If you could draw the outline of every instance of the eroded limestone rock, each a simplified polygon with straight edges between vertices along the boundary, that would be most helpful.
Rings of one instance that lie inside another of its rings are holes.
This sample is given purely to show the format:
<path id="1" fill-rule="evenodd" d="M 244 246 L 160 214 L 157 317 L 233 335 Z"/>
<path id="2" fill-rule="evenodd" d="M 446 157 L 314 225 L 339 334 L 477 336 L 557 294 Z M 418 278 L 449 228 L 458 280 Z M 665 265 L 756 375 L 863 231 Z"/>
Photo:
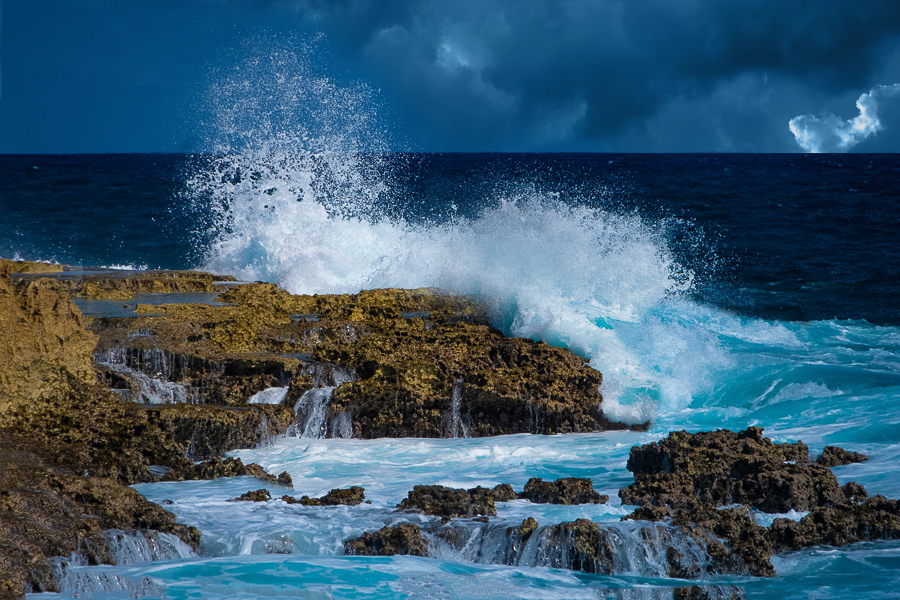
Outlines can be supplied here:
<path id="1" fill-rule="evenodd" d="M 573 478 L 561 478 L 555 481 L 544 481 L 540 478 L 531 478 L 526 484 L 522 493 L 517 497 L 529 500 L 534 503 L 542 503 L 572 505 L 577 504 L 605 504 L 610 497 L 598 493 L 594 490 L 592 480 L 585 478 Z"/>
<path id="2" fill-rule="evenodd" d="M 387 526 L 372 533 L 367 532 L 358 538 L 349 540 L 344 543 L 344 552 L 348 555 L 375 556 L 407 555 L 418 556 L 428 556 L 428 544 L 417 525 L 410 523 L 406 523 L 394 526 Z"/>

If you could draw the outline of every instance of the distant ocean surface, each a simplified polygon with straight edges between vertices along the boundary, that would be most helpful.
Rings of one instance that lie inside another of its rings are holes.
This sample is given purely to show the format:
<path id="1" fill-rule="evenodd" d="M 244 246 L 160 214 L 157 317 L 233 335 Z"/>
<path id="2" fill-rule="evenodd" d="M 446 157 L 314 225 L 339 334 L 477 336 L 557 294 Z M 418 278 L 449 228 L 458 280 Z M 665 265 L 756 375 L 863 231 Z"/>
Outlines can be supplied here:
<path id="1" fill-rule="evenodd" d="M 871 461 L 834 469 L 842 483 L 854 479 L 873 493 L 900 498 L 900 155 L 550 154 L 270 154 L 262 152 L 213 155 L 0 155 L 0 257 L 121 268 L 200 268 L 249 280 L 274 281 L 292 293 L 350 293 L 369 288 L 434 286 L 483 298 L 498 329 L 570 348 L 604 374 L 603 407 L 609 415 L 629 422 L 652 421 L 650 432 L 448 440 L 311 440 L 291 438 L 233 454 L 293 476 L 296 494 L 320 495 L 335 487 L 363 485 L 373 504 L 353 509 L 225 502 L 259 484 L 245 479 L 141 485 L 137 489 L 205 533 L 201 557 L 103 569 L 84 566 L 65 595 L 135 593 L 121 581 L 152 581 L 141 592 L 150 597 L 459 598 L 670 598 L 677 585 L 646 565 L 614 576 L 591 576 L 554 569 L 483 564 L 472 554 L 371 559 L 339 556 L 341 541 L 398 521 L 391 509 L 416 484 L 523 486 L 529 477 L 589 476 L 611 504 L 561 508 L 516 501 L 498 507 L 500 519 L 514 525 L 533 515 L 543 525 L 581 517 L 612 523 L 628 512 L 615 493 L 633 479 L 624 467 L 630 446 L 656 440 L 672 431 L 762 426 L 775 441 L 805 441 L 814 454 L 832 444 L 867 453 Z M 839 549 L 815 549 L 779 558 L 775 579 L 734 578 L 701 582 L 738 585 L 749 598 L 894 598 L 900 588 L 900 543 L 884 542 Z M 269 554 L 278 544 L 290 554 Z"/>

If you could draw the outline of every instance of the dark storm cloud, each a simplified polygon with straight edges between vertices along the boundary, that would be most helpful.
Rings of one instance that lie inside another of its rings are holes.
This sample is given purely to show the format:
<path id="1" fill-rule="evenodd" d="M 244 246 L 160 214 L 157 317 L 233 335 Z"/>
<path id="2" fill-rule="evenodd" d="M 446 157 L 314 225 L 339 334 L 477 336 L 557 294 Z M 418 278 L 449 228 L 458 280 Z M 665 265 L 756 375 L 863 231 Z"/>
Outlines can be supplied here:
<path id="1" fill-rule="evenodd" d="M 195 101 L 216 84 L 210 79 L 242 62 L 246 40 L 278 39 L 273 49 L 324 31 L 327 50 L 307 59 L 323 74 L 338 80 L 357 79 L 379 90 L 386 124 L 398 131 L 396 147 L 428 151 L 523 150 L 649 151 L 800 151 L 787 123 L 794 117 L 807 116 L 806 124 L 848 122 L 855 117 L 854 101 L 867 91 L 900 82 L 900 3 L 877 0 L 608 0 L 367 1 L 363 0 L 162 0 L 147 2 L 35 0 L 6 3 L 3 26 L 3 96 L 0 100 L 0 151 L 128 151 L 202 149 L 204 114 Z M 854 148 L 900 149 L 900 119 L 891 127 L 896 98 L 883 98 L 879 131 Z M 310 46 L 296 43 L 298 54 Z"/>
<path id="2" fill-rule="evenodd" d="M 886 54 L 897 53 L 900 24 L 900 4 L 876 1 L 718 1 L 498 2 L 329 2 L 311 0 L 295 2 L 294 8 L 342 40 L 348 50 L 383 75 L 388 87 L 418 115 L 417 129 L 426 135 L 425 145 L 447 145 L 454 149 L 548 147 L 612 149 L 650 144 L 646 149 L 789 149 L 792 139 L 786 122 L 815 100 L 833 102 L 843 93 L 859 94 L 878 82 Z M 661 123 L 659 118 L 667 114 L 683 123 Z"/>

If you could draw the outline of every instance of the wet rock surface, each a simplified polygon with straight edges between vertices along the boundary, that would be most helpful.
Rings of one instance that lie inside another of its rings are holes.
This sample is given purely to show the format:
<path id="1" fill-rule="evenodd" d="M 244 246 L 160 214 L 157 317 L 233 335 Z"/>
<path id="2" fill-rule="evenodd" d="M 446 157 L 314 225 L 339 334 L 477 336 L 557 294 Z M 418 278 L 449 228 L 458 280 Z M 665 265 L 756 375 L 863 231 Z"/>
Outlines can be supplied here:
<path id="1" fill-rule="evenodd" d="M 868 495 L 863 487 L 851 481 L 841 487 L 829 469 L 809 461 L 808 447 L 801 443 L 773 444 L 757 427 L 737 432 L 725 430 L 692 434 L 676 431 L 663 440 L 632 449 L 628 466 L 636 475 L 636 483 L 619 491 L 623 501 L 639 504 L 636 510 L 622 519 L 622 526 L 583 519 L 543 526 L 529 516 L 518 527 L 486 520 L 479 524 L 474 516 L 492 514 L 477 500 L 509 501 L 514 493 L 509 485 L 467 490 L 418 485 L 399 506 L 442 517 L 441 523 L 414 527 L 401 536 L 397 525 L 345 542 L 346 552 L 371 553 L 443 552 L 433 546 L 443 544 L 472 561 L 521 566 L 546 566 L 600 574 L 641 571 L 644 576 L 686 579 L 700 579 L 722 575 L 775 576 L 770 557 L 776 553 L 823 545 L 840 546 L 867 540 L 900 539 L 900 501 Z M 591 503 L 598 500 L 589 479 L 565 478 L 550 483 L 533 477 L 518 498 L 530 496 L 548 501 Z M 741 598 L 745 592 L 737 585 L 703 585 L 677 588 L 675 598 Z M 777 517 L 769 528 L 759 525 L 751 508 L 765 512 L 809 511 L 798 521 Z M 635 551 L 646 559 L 641 568 L 628 561 Z M 398 535 L 406 544 L 393 544 L 379 540 Z M 842 448 L 828 453 L 844 457 Z"/>
<path id="2" fill-rule="evenodd" d="M 861 453 L 848 451 L 842 448 L 831 446 L 825 446 L 821 455 L 816 460 L 816 464 L 827 467 L 831 467 L 844 465 L 861 462 L 868 460 L 867 456 Z"/>
<path id="3" fill-rule="evenodd" d="M 287 472 L 283 472 L 277 477 L 269 473 L 262 467 L 254 463 L 244 464 L 240 458 L 229 457 L 222 459 L 217 457 L 206 461 L 182 466 L 176 469 L 172 469 L 162 476 L 162 481 L 207 480 L 216 479 L 222 477 L 251 476 L 266 482 L 287 487 L 294 487 L 291 477 Z"/>
<path id="4" fill-rule="evenodd" d="M 265 502 L 271 499 L 271 495 L 269 491 L 265 489 L 257 489 L 259 490 L 245 492 L 245 493 L 238 497 L 233 499 L 233 501 Z"/>
<path id="5" fill-rule="evenodd" d="M 592 480 L 584 478 L 561 478 L 555 481 L 544 481 L 540 478 L 531 478 L 526 484 L 522 493 L 518 494 L 519 498 L 527 499 L 534 503 L 544 503 L 569 505 L 580 504 L 605 504 L 610 497 L 598 493 L 594 490 Z"/>
<path id="6" fill-rule="evenodd" d="M 844 502 L 844 495 L 835 477 L 828 468 L 810 463 L 808 447 L 800 441 L 794 444 L 775 444 L 763 437 L 761 428 L 751 427 L 739 432 L 723 430 L 693 434 L 673 432 L 664 440 L 632 449 L 627 465 L 628 470 L 635 474 L 636 482 L 619 492 L 619 496 L 625 504 L 688 507 L 698 500 L 715 505 L 745 504 L 754 506 L 765 512 L 786 512 L 790 510 L 807 510 L 819 506 L 832 506 Z"/>
<path id="7" fill-rule="evenodd" d="M 98 336 L 84 329 L 86 321 L 70 299 L 66 285 L 56 285 L 45 277 L 45 265 L 0 264 L 0 463 L 0 589 L 9 597 L 20 597 L 27 591 L 54 591 L 57 585 L 48 558 L 78 553 L 89 564 L 112 561 L 106 529 L 170 532 L 196 548 L 200 532 L 175 523 L 175 517 L 142 497 L 127 485 L 160 479 L 162 472 L 172 473 L 192 466 L 186 454 L 211 455 L 246 444 L 253 445 L 286 423 L 271 409 L 235 411 L 221 406 L 193 407 L 158 407 L 152 411 L 121 400 L 97 379 L 92 361 Z M 27 273 L 12 282 L 9 273 Z"/>
<path id="8" fill-rule="evenodd" d="M 438 485 L 418 485 L 397 505 L 400 510 L 416 510 L 428 515 L 441 516 L 446 522 L 452 518 L 464 518 L 480 516 L 497 516 L 493 491 L 486 488 L 474 488 L 470 490 L 451 488 Z"/>
<path id="9" fill-rule="evenodd" d="M 358 538 L 352 539 L 344 543 L 344 553 L 348 555 L 373 556 L 407 555 L 418 556 L 428 556 L 428 543 L 417 525 L 408 523 L 386 527 L 372 533 L 367 532 Z"/>
<path id="10" fill-rule="evenodd" d="M 774 553 L 820 545 L 840 546 L 861 541 L 900 538 L 900 502 L 879 496 L 870 499 L 863 486 L 850 482 L 841 487 L 832 472 L 820 462 L 809 464 L 808 447 L 801 443 L 774 444 L 755 426 L 739 432 L 724 430 L 691 434 L 676 431 L 661 441 L 632 449 L 627 468 L 635 473 L 636 483 L 618 492 L 624 503 L 641 505 L 638 509 L 623 519 L 632 519 L 670 522 L 693 535 L 706 535 L 710 532 L 725 541 L 728 550 L 741 560 L 750 574 L 764 576 L 775 575 L 770 558 Z M 798 521 L 777 517 L 768 529 L 758 525 L 745 506 L 752 506 L 764 512 L 783 513 L 792 510 L 810 512 Z M 862 460 L 864 455 L 829 446 L 824 463 L 846 464 L 847 459 Z M 742 504 L 736 508 L 721 508 L 732 504 Z"/>
<path id="11" fill-rule="evenodd" d="M 290 504 L 297 503 L 308 506 L 333 506 L 340 505 L 355 506 L 365 502 L 365 489 L 360 486 L 351 486 L 350 488 L 342 489 L 333 489 L 323 496 L 314 498 L 304 495 L 299 499 L 289 496 L 283 496 L 282 500 Z"/>
<path id="12" fill-rule="evenodd" d="M 356 438 L 485 436 L 524 432 L 557 433 L 625 428 L 602 417 L 599 389 L 602 376 L 569 351 L 518 338 L 507 338 L 488 324 L 485 309 L 477 301 L 432 290 L 368 290 L 354 295 L 294 296 L 270 284 L 234 285 L 219 298 L 229 306 L 194 304 L 137 305 L 135 318 L 88 318 L 88 328 L 99 336 L 97 351 L 99 360 L 148 373 L 164 362 L 168 378 L 186 386 L 189 396 L 199 402 L 240 405 L 247 397 L 268 387 L 290 385 L 284 403 L 292 405 L 313 387 L 336 386 L 328 410 L 328 421 L 342 414 L 352 415 L 351 434 Z M 319 365 L 330 365 L 346 375 L 324 377 Z M 162 315 L 142 317 L 143 313 Z"/>

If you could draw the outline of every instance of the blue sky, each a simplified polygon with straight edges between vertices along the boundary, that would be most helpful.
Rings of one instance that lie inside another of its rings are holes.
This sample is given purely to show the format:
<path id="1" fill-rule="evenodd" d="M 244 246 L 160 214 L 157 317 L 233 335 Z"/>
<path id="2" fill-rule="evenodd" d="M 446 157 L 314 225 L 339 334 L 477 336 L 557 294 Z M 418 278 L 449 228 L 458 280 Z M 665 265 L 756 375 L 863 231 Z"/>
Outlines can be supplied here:
<path id="1" fill-rule="evenodd" d="M 210 150 L 223 139 L 223 119 L 259 137 L 300 129 L 314 136 L 346 127 L 369 128 L 361 143 L 381 149 L 428 151 L 744 151 L 900 151 L 900 86 L 900 27 L 900 4 L 878 0 L 731 1 L 727 0 L 456 0 L 410 2 L 346 0 L 2 0 L 2 96 L 0 100 L 0 152 L 197 152 Z M 297 89 L 328 82 L 328 92 Z"/>

